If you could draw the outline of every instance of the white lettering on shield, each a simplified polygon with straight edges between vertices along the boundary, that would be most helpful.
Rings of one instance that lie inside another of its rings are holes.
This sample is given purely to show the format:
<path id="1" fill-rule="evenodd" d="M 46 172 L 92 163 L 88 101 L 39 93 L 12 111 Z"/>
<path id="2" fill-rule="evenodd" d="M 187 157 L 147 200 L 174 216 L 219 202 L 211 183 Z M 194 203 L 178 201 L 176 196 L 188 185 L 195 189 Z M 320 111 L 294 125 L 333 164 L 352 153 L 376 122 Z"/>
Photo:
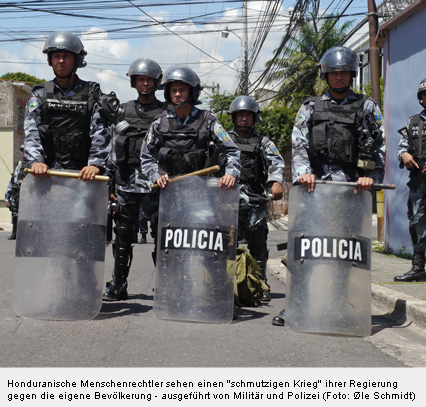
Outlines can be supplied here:
<path id="1" fill-rule="evenodd" d="M 166 229 L 164 243 L 164 248 L 171 248 L 175 249 L 188 248 L 203 250 L 224 251 L 223 233 L 219 231 L 213 231 L 190 229 L 184 229 L 178 228 L 176 229 Z"/>
<path id="2" fill-rule="evenodd" d="M 311 255 L 314 258 L 321 258 L 347 259 L 357 261 L 362 261 L 362 257 L 361 242 L 348 239 L 338 239 L 334 238 L 330 239 L 326 238 L 315 238 L 311 239 L 307 238 L 301 238 L 301 257 L 303 258 Z"/>

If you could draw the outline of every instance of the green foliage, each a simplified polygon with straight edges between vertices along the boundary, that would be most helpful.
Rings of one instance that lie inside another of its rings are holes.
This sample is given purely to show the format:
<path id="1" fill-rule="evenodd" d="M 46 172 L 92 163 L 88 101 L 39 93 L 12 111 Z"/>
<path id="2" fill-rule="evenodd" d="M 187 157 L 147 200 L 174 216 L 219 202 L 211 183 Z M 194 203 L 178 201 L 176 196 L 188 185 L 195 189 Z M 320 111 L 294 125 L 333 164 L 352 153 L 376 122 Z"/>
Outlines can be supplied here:
<path id="1" fill-rule="evenodd" d="M 323 20 L 321 25 L 316 24 L 317 18 L 313 17 L 302 24 L 299 30 L 298 36 L 290 41 L 288 46 L 283 49 L 279 58 L 273 62 L 272 73 L 267 80 L 270 83 L 278 81 L 282 82 L 279 92 L 279 99 L 283 101 L 288 105 L 294 105 L 298 106 L 309 96 L 313 96 L 323 94 L 327 87 L 326 82 L 321 80 L 319 76 L 319 71 L 316 67 L 324 53 L 330 48 L 342 44 L 344 40 L 346 33 L 352 24 L 352 21 L 347 21 L 339 27 L 337 24 L 338 18 L 332 18 Z M 269 66 L 273 61 L 269 61 L 265 64 Z"/>
<path id="2" fill-rule="evenodd" d="M 231 117 L 228 113 L 229 109 L 232 102 L 238 95 L 234 94 L 230 94 L 229 92 L 224 92 L 226 93 L 213 95 L 210 97 L 209 104 L 210 108 L 217 117 L 219 121 L 227 132 L 233 129 Z"/>
<path id="3" fill-rule="evenodd" d="M 278 149 L 281 150 L 291 145 L 291 136 L 298 108 L 276 104 L 266 108 L 262 112 L 262 121 L 256 124 L 256 128 L 261 135 L 266 136 L 275 143 Z"/>
<path id="4" fill-rule="evenodd" d="M 37 84 L 39 84 L 47 82 L 47 80 L 36 78 L 35 76 L 29 75 L 25 73 L 19 72 L 15 72 L 17 73 L 7 73 L 0 77 L 0 79 L 14 81 L 26 82 L 28 85 L 33 86 Z"/>
<path id="5" fill-rule="evenodd" d="M 372 95 L 372 88 L 371 83 L 367 83 L 369 84 L 363 84 L 356 89 L 354 91 L 357 93 L 363 93 L 371 97 Z M 383 78 L 380 78 L 380 92 L 381 102 L 381 106 L 383 106 L 383 96 L 384 82 Z"/>

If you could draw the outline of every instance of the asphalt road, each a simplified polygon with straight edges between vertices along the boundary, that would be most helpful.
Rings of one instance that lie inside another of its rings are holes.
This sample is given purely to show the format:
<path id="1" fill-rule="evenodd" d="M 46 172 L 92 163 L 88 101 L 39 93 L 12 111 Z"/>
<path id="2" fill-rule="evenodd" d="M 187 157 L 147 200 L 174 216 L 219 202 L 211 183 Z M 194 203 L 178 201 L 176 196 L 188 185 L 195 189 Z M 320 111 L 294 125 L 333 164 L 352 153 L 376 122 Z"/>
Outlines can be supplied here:
<path id="1" fill-rule="evenodd" d="M 128 301 L 104 303 L 98 317 L 88 321 L 50 321 L 26 319 L 17 316 L 12 306 L 15 242 L 7 240 L 9 232 L 0 232 L 0 270 L 2 293 L 0 297 L 0 367 L 7 367 L 403 367 L 408 365 L 394 355 L 390 355 L 368 338 L 296 333 L 284 328 L 273 326 L 270 320 L 284 307 L 285 287 L 274 273 L 267 276 L 272 288 L 272 300 L 269 304 L 254 308 L 237 309 L 237 317 L 231 324 L 209 324 L 178 322 L 154 319 L 152 310 L 153 302 L 154 268 L 151 260 L 152 240 L 145 245 L 135 245 L 133 262 L 129 279 L 129 297 Z M 271 231 L 269 237 L 270 257 L 277 260 L 281 254 L 276 249 L 276 244 L 286 240 L 285 232 Z M 110 246 L 106 250 L 105 281 L 110 278 L 113 261 Z M 384 331 L 387 324 L 383 323 L 372 332 Z"/>

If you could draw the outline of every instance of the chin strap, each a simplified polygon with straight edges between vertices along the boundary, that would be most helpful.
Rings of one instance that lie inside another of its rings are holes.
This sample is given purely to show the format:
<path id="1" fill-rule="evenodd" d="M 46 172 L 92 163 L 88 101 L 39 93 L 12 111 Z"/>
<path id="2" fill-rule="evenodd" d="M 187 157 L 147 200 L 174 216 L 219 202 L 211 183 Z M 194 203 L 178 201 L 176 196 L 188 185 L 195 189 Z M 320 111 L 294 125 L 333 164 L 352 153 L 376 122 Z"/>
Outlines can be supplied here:
<path id="1" fill-rule="evenodd" d="M 178 104 L 175 105 L 175 107 L 176 109 L 190 102 L 190 98 L 188 96 L 188 98 Z"/>

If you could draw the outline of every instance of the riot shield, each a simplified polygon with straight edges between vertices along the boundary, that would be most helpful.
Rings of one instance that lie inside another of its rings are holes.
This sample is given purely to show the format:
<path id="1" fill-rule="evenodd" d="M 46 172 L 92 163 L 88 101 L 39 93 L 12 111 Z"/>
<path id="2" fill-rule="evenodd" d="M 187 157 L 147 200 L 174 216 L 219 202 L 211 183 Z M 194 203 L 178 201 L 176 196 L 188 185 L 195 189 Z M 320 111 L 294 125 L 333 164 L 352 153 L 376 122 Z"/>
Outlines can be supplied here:
<path id="1" fill-rule="evenodd" d="M 219 178 L 192 176 L 167 185 L 160 194 L 158 238 L 154 298 L 154 316 L 159 319 L 213 323 L 230 323 L 233 318 L 234 280 L 235 276 L 239 198 L 238 187 L 228 191 L 218 188 Z"/>
<path id="2" fill-rule="evenodd" d="M 313 193 L 308 193 L 304 186 L 296 186 L 291 189 L 289 199 L 288 260 L 285 324 L 293 331 L 303 332 L 331 333 L 358 336 L 368 336 L 371 332 L 371 235 L 372 200 L 371 195 L 367 190 L 354 194 L 354 188 L 350 186 L 338 186 L 330 184 L 316 185 Z"/>
<path id="3" fill-rule="evenodd" d="M 102 298 L 105 252 L 108 190 L 106 182 L 91 181 L 87 182 L 70 178 L 52 177 L 37 178 L 29 175 L 24 179 L 21 189 L 21 200 L 19 212 L 16 247 L 13 298 L 13 305 L 17 314 L 27 318 L 57 320 L 82 320 L 94 318 L 100 310 L 102 303 Z"/>

